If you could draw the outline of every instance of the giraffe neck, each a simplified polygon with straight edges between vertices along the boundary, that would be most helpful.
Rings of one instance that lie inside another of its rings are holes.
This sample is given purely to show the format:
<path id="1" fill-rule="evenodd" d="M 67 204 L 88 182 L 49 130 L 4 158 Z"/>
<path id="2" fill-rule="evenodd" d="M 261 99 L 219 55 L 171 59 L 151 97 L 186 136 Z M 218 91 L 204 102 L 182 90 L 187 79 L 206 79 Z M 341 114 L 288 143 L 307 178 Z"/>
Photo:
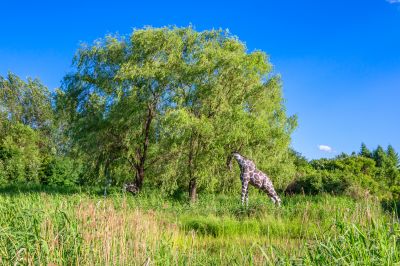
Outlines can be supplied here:
<path id="1" fill-rule="evenodd" d="M 234 156 L 239 165 L 241 172 L 246 172 L 244 171 L 250 170 L 251 171 L 256 169 L 254 162 L 237 153 L 235 153 Z"/>
<path id="2" fill-rule="evenodd" d="M 236 153 L 233 155 L 236 160 L 241 168 L 241 169 L 246 167 L 246 159 L 241 155 L 237 153 Z"/>

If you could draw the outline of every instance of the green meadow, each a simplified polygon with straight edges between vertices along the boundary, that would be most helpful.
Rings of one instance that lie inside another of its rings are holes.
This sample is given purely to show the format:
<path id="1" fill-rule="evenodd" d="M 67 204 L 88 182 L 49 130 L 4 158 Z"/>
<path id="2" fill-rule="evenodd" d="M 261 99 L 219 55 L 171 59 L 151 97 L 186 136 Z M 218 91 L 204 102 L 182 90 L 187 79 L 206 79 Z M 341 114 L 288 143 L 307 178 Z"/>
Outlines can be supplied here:
<path id="1" fill-rule="evenodd" d="M 327 195 L 309 196 L 300 195 L 283 197 L 282 207 L 276 207 L 262 194 L 252 189 L 248 208 L 240 205 L 240 195 L 200 194 L 197 202 L 191 204 L 183 197 L 165 197 L 153 190 L 135 197 L 115 189 L 105 197 L 95 190 L 43 188 L 39 187 L 10 187 L 1 189 L 0 204 L 0 265 L 7 265 L 395 265 L 400 263 L 400 227 L 395 213 L 384 211 L 375 197 L 367 197 L 357 201 L 350 198 Z"/>

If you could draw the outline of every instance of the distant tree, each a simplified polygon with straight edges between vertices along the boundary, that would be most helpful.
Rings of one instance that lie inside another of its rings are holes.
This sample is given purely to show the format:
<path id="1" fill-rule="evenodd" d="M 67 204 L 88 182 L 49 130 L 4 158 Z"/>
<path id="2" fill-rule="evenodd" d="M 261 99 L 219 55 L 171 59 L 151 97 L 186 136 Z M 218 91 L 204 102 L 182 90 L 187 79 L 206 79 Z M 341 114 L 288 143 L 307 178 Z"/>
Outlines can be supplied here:
<path id="1" fill-rule="evenodd" d="M 360 155 L 367 158 L 372 158 L 372 154 L 370 150 L 369 150 L 364 142 L 363 144 L 362 142 L 361 147 L 359 154 Z"/>
<path id="2" fill-rule="evenodd" d="M 305 168 L 310 167 L 309 160 L 308 162 L 307 158 L 300 153 L 293 149 L 290 149 L 290 154 L 293 158 L 293 162 L 297 169 L 298 168 Z"/>
<path id="3" fill-rule="evenodd" d="M 384 167 L 385 165 L 387 156 L 385 150 L 381 147 L 383 146 L 378 145 L 378 147 L 373 152 L 373 158 L 375 161 L 377 166 L 380 167 Z"/>
<path id="4" fill-rule="evenodd" d="M 342 152 L 335 157 L 338 159 L 343 159 L 348 157 L 351 156 L 345 153 L 346 152 Z"/>
<path id="5" fill-rule="evenodd" d="M 0 111 L 3 117 L 5 117 L 11 121 L 17 121 L 34 129 L 42 129 L 47 128 L 51 125 L 53 118 L 53 112 L 51 104 L 51 96 L 49 90 L 37 79 L 28 78 L 27 83 L 14 74 L 8 73 L 6 78 L 0 76 Z"/>
<path id="6" fill-rule="evenodd" d="M 0 183 L 32 182 L 37 183 L 41 181 L 40 174 L 41 168 L 45 160 L 52 159 L 57 149 L 54 139 L 55 122 L 54 111 L 52 107 L 52 98 L 48 89 L 37 79 L 28 78 L 26 82 L 14 74 L 9 73 L 6 77 L 0 77 Z"/>
<path id="7" fill-rule="evenodd" d="M 386 153 L 387 153 L 387 157 L 386 174 L 389 180 L 389 186 L 395 186 L 399 184 L 400 184 L 400 177 L 399 160 L 399 156 L 398 154 L 393 147 L 394 146 L 388 145 Z"/>
<path id="8" fill-rule="evenodd" d="M 392 186 L 396 184 L 400 177 L 398 166 L 398 155 L 395 151 L 393 147 L 389 145 L 386 152 L 381 146 L 378 146 L 376 150 L 375 149 L 373 153 L 373 157 L 379 170 L 376 178 L 382 181 L 388 186 Z"/>
<path id="9" fill-rule="evenodd" d="M 0 183 L 29 183 L 56 184 L 74 184 L 78 180 L 79 168 L 74 159 L 63 156 L 67 153 L 60 152 L 63 148 L 58 139 L 63 129 L 59 119 L 55 115 L 52 103 L 52 96 L 49 90 L 37 79 L 28 78 L 26 82 L 14 74 L 8 73 L 7 77 L 0 77 Z"/>
<path id="10" fill-rule="evenodd" d="M 21 123 L 35 130 L 39 131 L 41 136 L 39 140 L 41 149 L 46 149 L 46 152 L 50 152 L 52 145 L 52 133 L 54 122 L 54 114 L 51 102 L 51 96 L 49 90 L 37 79 L 28 78 L 27 83 L 14 74 L 8 73 L 6 78 L 0 76 L 0 119 L 6 119 L 15 123 Z"/>
<path id="11" fill-rule="evenodd" d="M 0 123 L 0 184 L 18 183 L 27 182 L 39 182 L 39 173 L 41 158 L 38 142 L 39 142 L 39 136 L 38 132 L 27 126 L 19 122 L 12 122 L 7 120 Z"/>
<path id="12" fill-rule="evenodd" d="M 399 168 L 400 166 L 400 162 L 399 155 L 395 150 L 392 145 L 389 145 L 387 148 L 387 152 L 386 150 L 388 160 L 392 166 L 396 166 L 394 167 Z"/>

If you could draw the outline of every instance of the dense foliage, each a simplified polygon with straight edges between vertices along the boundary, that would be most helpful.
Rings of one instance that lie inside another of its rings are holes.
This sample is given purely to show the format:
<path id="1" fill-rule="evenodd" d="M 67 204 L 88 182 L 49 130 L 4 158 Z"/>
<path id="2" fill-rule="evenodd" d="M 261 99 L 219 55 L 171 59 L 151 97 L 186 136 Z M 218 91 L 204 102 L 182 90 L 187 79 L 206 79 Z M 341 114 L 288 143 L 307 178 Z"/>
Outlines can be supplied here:
<path id="1" fill-rule="evenodd" d="M 320 159 L 308 161 L 298 153 L 293 152 L 293 156 L 297 167 L 297 177 L 286 189 L 286 193 L 302 193 L 317 194 L 323 192 L 338 194 L 346 194 L 356 198 L 362 198 L 369 194 L 373 194 L 383 199 L 400 199 L 400 162 L 398 154 L 390 144 L 385 151 L 380 145 L 371 153 L 363 142 L 359 153 L 354 152 L 350 155 L 342 154 L 331 159 Z"/>
<path id="2" fill-rule="evenodd" d="M 76 183 L 79 173 L 73 160 L 61 154 L 61 146 L 59 140 L 62 139 L 61 134 L 52 105 L 52 98 L 48 89 L 37 79 L 29 79 L 25 82 L 15 75 L 10 73 L 5 77 L 0 77 L 0 184 L 34 183 L 53 184 L 63 185 Z"/>
<path id="3" fill-rule="evenodd" d="M 145 181 L 170 193 L 182 189 L 188 189 L 192 199 L 195 199 L 197 189 L 212 191 L 230 189 L 239 182 L 232 182 L 232 175 L 226 170 L 225 161 L 232 151 L 238 149 L 255 160 L 261 168 L 271 173 L 276 183 L 281 186 L 287 184 L 294 170 L 288 151 L 290 135 L 296 125 L 296 119 L 285 114 L 279 77 L 271 74 L 271 66 L 264 52 L 257 51 L 249 53 L 243 43 L 225 31 L 218 30 L 198 32 L 190 28 L 148 28 L 134 31 L 129 39 L 108 36 L 90 46 L 82 46 L 74 59 L 76 70 L 65 77 L 63 89 L 57 95 L 57 105 L 66 120 L 73 149 L 89 165 L 92 182 L 103 182 L 104 178 L 113 184 L 119 184 L 127 179 L 134 179 L 139 189 Z"/>

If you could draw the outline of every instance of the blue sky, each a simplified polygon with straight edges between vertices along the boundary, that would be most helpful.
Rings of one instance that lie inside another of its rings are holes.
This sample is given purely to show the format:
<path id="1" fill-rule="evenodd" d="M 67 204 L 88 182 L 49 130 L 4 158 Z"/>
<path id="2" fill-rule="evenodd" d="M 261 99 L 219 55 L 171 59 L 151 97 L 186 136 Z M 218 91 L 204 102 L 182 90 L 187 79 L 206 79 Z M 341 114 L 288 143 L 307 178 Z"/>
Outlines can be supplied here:
<path id="1" fill-rule="evenodd" d="M 215 1 L 115 1 L 7 1 L 1 3 L 0 28 L 0 76 L 11 71 L 22 77 L 38 77 L 51 89 L 59 86 L 62 78 L 70 69 L 72 57 L 81 42 L 90 42 L 109 33 L 130 34 L 133 28 L 141 28 L 146 25 L 157 26 L 171 25 L 184 26 L 191 24 L 198 30 L 217 28 L 227 28 L 247 44 L 249 51 L 259 48 L 268 54 L 276 72 L 281 74 L 288 113 L 299 115 L 299 127 L 293 135 L 293 147 L 308 158 L 331 157 L 343 152 L 358 151 L 362 141 L 372 148 L 380 144 L 385 147 L 390 144 L 400 151 L 400 5 L 400 0 L 307 1 L 244 1 L 240 3 Z"/>

